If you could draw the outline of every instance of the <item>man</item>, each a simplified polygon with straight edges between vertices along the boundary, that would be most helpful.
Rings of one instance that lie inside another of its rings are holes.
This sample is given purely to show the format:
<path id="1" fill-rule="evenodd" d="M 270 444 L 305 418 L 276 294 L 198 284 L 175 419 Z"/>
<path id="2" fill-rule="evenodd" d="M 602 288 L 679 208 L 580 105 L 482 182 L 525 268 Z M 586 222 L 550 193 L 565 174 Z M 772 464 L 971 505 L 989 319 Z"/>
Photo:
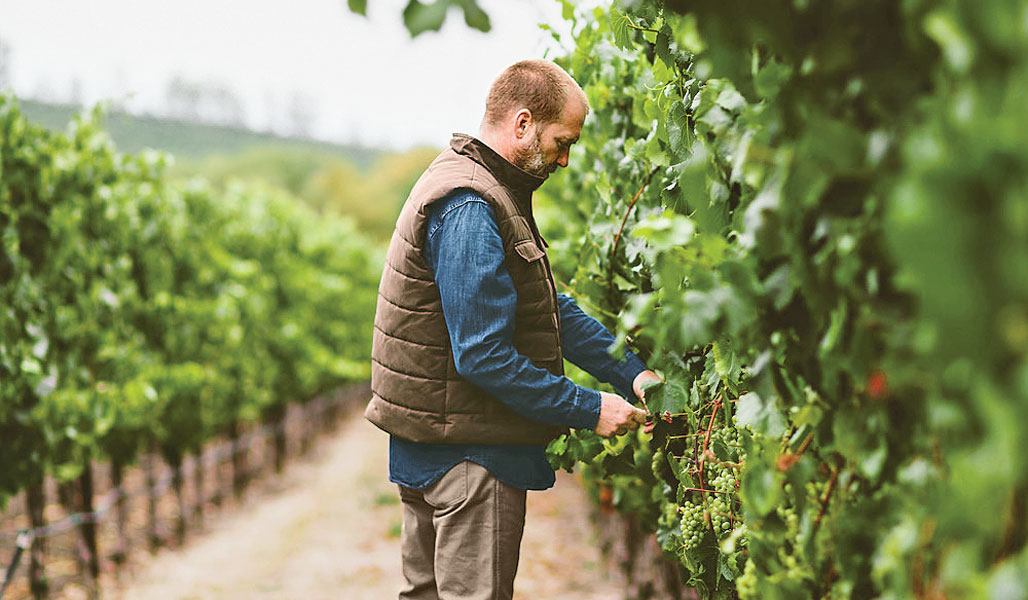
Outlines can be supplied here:
<path id="1" fill-rule="evenodd" d="M 371 400 L 365 416 L 390 434 L 390 480 L 398 484 L 403 505 L 402 549 L 405 583 L 400 599 L 511 599 L 524 521 L 526 491 L 551 488 L 555 476 L 545 457 L 545 445 L 567 428 L 592 429 L 604 437 L 635 430 L 647 415 L 620 396 L 579 387 L 562 374 L 564 357 L 625 394 L 640 396 L 642 381 L 657 377 L 632 354 L 619 361 L 606 353 L 614 338 L 600 323 L 583 313 L 570 297 L 557 294 L 543 240 L 532 217 L 531 194 L 558 166 L 567 166 L 569 148 L 577 141 L 589 107 L 583 91 L 566 72 L 548 60 L 527 60 L 508 67 L 491 86 L 479 138 L 458 134 L 418 181 L 401 212 L 387 254 L 375 322 Z"/>

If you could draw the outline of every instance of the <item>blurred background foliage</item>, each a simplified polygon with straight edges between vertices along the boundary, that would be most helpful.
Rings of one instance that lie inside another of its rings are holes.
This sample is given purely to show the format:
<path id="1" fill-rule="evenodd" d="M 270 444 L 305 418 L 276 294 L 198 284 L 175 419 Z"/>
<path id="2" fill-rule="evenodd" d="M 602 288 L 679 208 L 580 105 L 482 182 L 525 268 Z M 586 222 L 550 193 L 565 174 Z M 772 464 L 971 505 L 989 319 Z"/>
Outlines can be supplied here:
<path id="1" fill-rule="evenodd" d="M 369 375 L 370 336 L 383 246 L 349 216 L 318 212 L 290 192 L 256 176 L 260 168 L 214 184 L 192 174 L 168 175 L 169 156 L 152 150 L 121 153 L 101 126 L 99 110 L 76 117 L 61 131 L 49 131 L 26 118 L 15 99 L 0 94 L 0 303 L 0 434 L 7 450 L 0 468 L 0 503 L 28 486 L 40 486 L 46 474 L 64 481 L 87 475 L 92 460 L 106 460 L 121 466 L 133 462 L 140 451 L 156 446 L 174 467 L 213 436 L 234 435 L 255 423 L 277 423 L 291 403 L 302 402 Z M 295 173 L 295 163 L 284 159 L 276 177 Z M 273 151 L 258 163 L 270 173 L 277 162 Z M 312 163 L 327 170 L 330 161 Z"/>
<path id="2" fill-rule="evenodd" d="M 320 213 L 352 218 L 363 233 L 378 242 L 387 241 L 392 232 L 396 217 L 413 184 L 439 151 L 422 147 L 399 153 L 377 151 L 364 167 L 344 157 L 314 150 L 271 146 L 259 146 L 234 154 L 215 154 L 198 158 L 187 157 L 177 160 L 170 172 L 171 176 L 186 178 L 198 175 L 218 187 L 223 187 L 233 181 L 257 181 L 289 192 Z"/>
<path id="3" fill-rule="evenodd" d="M 289 192 L 322 214 L 346 215 L 355 220 L 360 230 L 376 241 L 387 241 L 403 202 L 414 182 L 440 150 L 422 147 L 401 151 L 390 151 L 251 131 L 237 126 L 205 124 L 143 115 L 134 115 L 106 108 L 100 123 L 122 151 L 131 153 L 153 148 L 168 153 L 173 157 L 167 170 L 170 177 L 181 180 L 199 177 L 221 190 L 233 181 L 256 182 Z M 79 109 L 74 106 L 22 100 L 20 104 L 25 115 L 40 124 L 57 131 L 63 130 Z"/>

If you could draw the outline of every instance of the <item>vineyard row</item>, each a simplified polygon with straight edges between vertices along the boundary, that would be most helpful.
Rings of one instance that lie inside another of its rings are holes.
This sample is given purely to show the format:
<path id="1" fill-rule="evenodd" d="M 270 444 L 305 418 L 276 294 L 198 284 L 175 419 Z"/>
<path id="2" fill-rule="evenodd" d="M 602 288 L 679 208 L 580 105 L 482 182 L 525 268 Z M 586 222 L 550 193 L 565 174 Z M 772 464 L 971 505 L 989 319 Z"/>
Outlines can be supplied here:
<path id="1" fill-rule="evenodd" d="M 0 321 L 0 434 L 5 455 L 0 464 L 0 508 L 20 491 L 37 500 L 47 476 L 62 483 L 87 479 L 94 463 L 109 463 L 113 472 L 122 472 L 145 451 L 157 451 L 174 471 L 216 437 L 238 438 L 244 431 L 281 422 L 288 408 L 368 376 L 367 358 L 380 256 L 348 220 L 317 214 L 297 200 L 272 188 L 236 183 L 218 192 L 201 181 L 173 182 L 163 173 L 169 158 L 149 150 L 133 156 L 119 153 L 99 126 L 97 114 L 76 118 L 64 133 L 53 133 L 26 120 L 12 98 L 0 96 Z M 284 431 L 273 428 L 274 455 L 280 465 L 285 449 Z"/>

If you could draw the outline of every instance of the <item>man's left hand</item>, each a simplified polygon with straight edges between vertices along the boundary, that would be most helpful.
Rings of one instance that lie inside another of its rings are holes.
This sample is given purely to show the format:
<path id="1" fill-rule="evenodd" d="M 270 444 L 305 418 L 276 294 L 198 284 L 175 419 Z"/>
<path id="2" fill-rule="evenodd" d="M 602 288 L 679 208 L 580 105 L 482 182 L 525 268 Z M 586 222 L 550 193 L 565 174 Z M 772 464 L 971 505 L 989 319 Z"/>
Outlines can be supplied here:
<path id="1" fill-rule="evenodd" d="M 638 375 L 633 382 L 633 391 L 645 408 L 646 405 L 645 400 L 645 383 L 652 381 L 663 382 L 662 378 L 654 372 L 650 370 L 645 370 Z M 652 414 L 649 419 L 644 425 L 644 433 L 652 433 L 654 427 L 654 423 L 652 419 Z"/>
<path id="2" fill-rule="evenodd" d="M 649 381 L 664 382 L 661 377 L 651 370 L 646 370 L 637 375 L 633 382 L 633 390 L 637 397 L 645 406 L 645 396 L 644 384 Z"/>

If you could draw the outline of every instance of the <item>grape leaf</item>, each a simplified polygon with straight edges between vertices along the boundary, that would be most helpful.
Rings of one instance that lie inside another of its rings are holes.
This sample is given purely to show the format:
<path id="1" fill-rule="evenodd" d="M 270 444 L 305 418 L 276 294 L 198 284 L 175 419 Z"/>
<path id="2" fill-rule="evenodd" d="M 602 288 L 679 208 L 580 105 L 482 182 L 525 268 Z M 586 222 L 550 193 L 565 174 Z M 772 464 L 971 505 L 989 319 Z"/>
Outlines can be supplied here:
<path id="1" fill-rule="evenodd" d="M 611 30 L 613 37 L 614 44 L 623 49 L 629 48 L 632 44 L 630 35 L 632 22 L 629 16 L 613 7 L 610 11 L 609 20 Z"/>
<path id="2" fill-rule="evenodd" d="M 738 425 L 752 427 L 755 431 L 771 438 L 777 438 L 785 432 L 786 423 L 784 418 L 774 406 L 773 401 L 766 401 L 753 391 L 741 395 L 736 405 L 735 419 Z"/>

